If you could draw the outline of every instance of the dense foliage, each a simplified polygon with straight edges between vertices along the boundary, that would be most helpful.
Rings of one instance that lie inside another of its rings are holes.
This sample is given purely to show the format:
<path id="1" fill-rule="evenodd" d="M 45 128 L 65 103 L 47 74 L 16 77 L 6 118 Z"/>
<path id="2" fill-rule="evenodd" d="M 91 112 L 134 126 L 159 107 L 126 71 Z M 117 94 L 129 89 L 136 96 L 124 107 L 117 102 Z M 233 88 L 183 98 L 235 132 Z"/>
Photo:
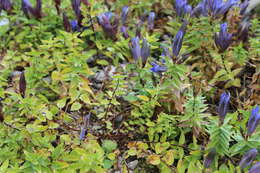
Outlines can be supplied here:
<path id="1" fill-rule="evenodd" d="M 259 55 L 260 45 L 259 41 L 260 25 L 259 19 L 254 14 L 244 20 L 247 2 L 242 3 L 238 0 L 175 0 L 148 0 L 142 1 L 110 0 L 0 0 L 0 127 L 0 172 L 14 173 L 21 172 L 60 172 L 64 173 L 83 172 L 165 172 L 192 173 L 213 172 L 220 173 L 249 171 L 253 173 L 259 171 L 260 132 L 258 126 L 260 119 L 259 102 L 260 104 L 260 66 Z"/>

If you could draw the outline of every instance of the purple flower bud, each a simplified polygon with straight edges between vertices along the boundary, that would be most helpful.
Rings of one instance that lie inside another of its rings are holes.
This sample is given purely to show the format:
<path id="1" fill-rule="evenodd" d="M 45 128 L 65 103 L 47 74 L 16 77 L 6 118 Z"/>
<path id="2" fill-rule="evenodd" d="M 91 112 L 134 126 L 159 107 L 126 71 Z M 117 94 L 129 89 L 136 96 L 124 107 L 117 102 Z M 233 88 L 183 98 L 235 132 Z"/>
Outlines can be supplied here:
<path id="1" fill-rule="evenodd" d="M 71 31 L 71 26 L 68 18 L 64 12 L 63 14 L 63 25 L 66 31 L 69 32 Z"/>
<path id="2" fill-rule="evenodd" d="M 131 39 L 131 43 L 130 47 L 132 54 L 133 57 L 135 61 L 139 61 L 138 60 L 141 56 L 141 49 L 139 43 L 139 37 L 135 37 Z"/>
<path id="3" fill-rule="evenodd" d="M 129 7 L 127 6 L 125 6 L 122 8 L 121 17 L 122 24 L 126 24 L 124 23 L 126 22 L 129 9 Z"/>
<path id="4" fill-rule="evenodd" d="M 150 12 L 148 18 L 148 30 L 151 30 L 149 31 L 153 30 L 154 26 L 155 13 L 154 12 Z"/>
<path id="5" fill-rule="evenodd" d="M 223 121 L 227 113 L 230 99 L 230 94 L 229 92 L 225 92 L 223 93 L 222 93 L 220 97 L 220 101 L 218 106 L 217 111 L 220 117 L 221 121 Z"/>
<path id="6" fill-rule="evenodd" d="M 143 67 L 144 67 L 146 63 L 148 58 L 150 55 L 150 46 L 147 41 L 148 40 L 144 39 L 143 40 L 141 51 L 142 63 Z"/>
<path id="7" fill-rule="evenodd" d="M 30 15 L 34 16 L 35 18 L 40 19 L 42 16 L 41 10 L 42 6 L 42 4 L 41 0 L 37 0 L 36 5 L 36 6 L 37 7 L 33 8 L 29 0 L 22 0 L 22 9 L 27 18 L 30 18 Z"/>
<path id="8" fill-rule="evenodd" d="M 0 11 L 1 13 L 1 9 L 2 9 L 8 12 L 11 12 L 12 8 L 12 2 L 11 4 L 10 0 L 0 0 Z"/>
<path id="9" fill-rule="evenodd" d="M 80 9 L 81 0 L 72 0 L 72 4 L 71 4 L 73 9 L 78 21 L 79 26 L 80 25 L 83 18 L 83 16 Z"/>
<path id="10" fill-rule="evenodd" d="M 30 14 L 33 10 L 33 8 L 29 0 L 22 0 L 22 9 L 27 18 L 31 17 L 29 16 Z"/>
<path id="11" fill-rule="evenodd" d="M 232 34 L 229 34 L 227 31 L 227 23 L 222 23 L 224 24 L 221 24 L 220 28 L 220 32 L 216 33 L 215 34 L 215 38 L 214 36 L 216 46 L 217 46 L 219 50 L 223 52 L 224 51 L 227 49 L 232 42 Z"/>
<path id="12" fill-rule="evenodd" d="M 186 14 L 190 14 L 192 10 L 192 8 L 189 4 L 188 6 L 187 0 L 175 0 L 175 8 L 176 12 L 179 17 L 182 17 Z"/>
<path id="13" fill-rule="evenodd" d="M 212 150 L 211 148 L 211 150 L 206 156 L 204 162 L 204 166 L 205 168 L 209 168 L 214 159 L 216 155 L 216 151 L 214 147 Z"/>
<path id="14" fill-rule="evenodd" d="M 250 169 L 248 173 L 259 173 L 260 171 L 260 162 L 257 162 L 257 163 L 253 165 Z"/>
<path id="15" fill-rule="evenodd" d="M 127 32 L 127 27 L 126 26 L 122 26 L 120 30 L 122 32 L 123 36 L 125 39 L 129 38 L 129 34 Z"/>
<path id="16" fill-rule="evenodd" d="M 192 11 L 191 16 L 195 17 L 193 16 L 199 17 L 200 15 L 205 16 L 209 15 L 208 14 L 208 11 L 207 0 L 202 0 Z"/>
<path id="17" fill-rule="evenodd" d="M 172 47 L 172 51 L 174 56 L 176 57 L 178 56 L 181 49 L 183 40 L 185 33 L 187 22 L 184 22 L 180 29 L 175 36 L 173 40 Z"/>
<path id="18" fill-rule="evenodd" d="M 84 140 L 87 130 L 83 127 L 82 126 L 79 139 L 82 140 Z"/>
<path id="19" fill-rule="evenodd" d="M 150 68 L 151 71 L 155 73 L 159 73 L 167 71 L 167 67 L 159 65 L 154 62 L 153 62 L 150 64 L 154 67 Z"/>
<path id="20" fill-rule="evenodd" d="M 115 15 L 111 12 L 105 12 L 107 13 L 103 13 L 98 16 L 98 23 L 101 25 L 103 30 L 107 36 L 114 40 L 116 39 L 117 30 L 118 30 L 119 21 L 118 16 Z M 112 19 L 114 15 L 114 20 L 112 20 Z"/>
<path id="21" fill-rule="evenodd" d="M 257 153 L 258 153 L 257 149 L 254 148 L 245 153 L 240 162 L 239 165 L 240 166 L 242 170 L 251 164 L 256 157 Z"/>
<path id="22" fill-rule="evenodd" d="M 248 130 L 247 134 L 250 135 L 254 132 L 258 125 L 260 120 L 260 116 L 259 107 L 257 106 L 253 109 L 252 110 L 251 115 L 248 121 L 248 122 L 247 126 Z"/>

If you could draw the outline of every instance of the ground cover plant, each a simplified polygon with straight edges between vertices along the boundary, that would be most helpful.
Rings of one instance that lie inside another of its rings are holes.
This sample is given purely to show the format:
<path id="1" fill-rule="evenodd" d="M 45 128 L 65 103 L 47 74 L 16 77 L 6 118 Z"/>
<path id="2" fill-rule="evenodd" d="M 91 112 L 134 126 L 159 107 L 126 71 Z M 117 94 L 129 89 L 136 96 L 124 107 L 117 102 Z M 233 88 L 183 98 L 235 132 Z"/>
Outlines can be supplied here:
<path id="1" fill-rule="evenodd" d="M 136 172 L 219 173 L 246 172 L 255 173 L 260 172 L 260 134 L 259 130 L 260 112 L 259 108 L 260 98 L 260 46 L 259 41 L 260 23 L 256 13 L 248 8 L 249 1 L 229 0 L 147 0 L 143 1 L 131 0 L 0 0 L 0 147 L 0 172 L 12 173 L 23 172 L 65 173 L 82 172 Z"/>

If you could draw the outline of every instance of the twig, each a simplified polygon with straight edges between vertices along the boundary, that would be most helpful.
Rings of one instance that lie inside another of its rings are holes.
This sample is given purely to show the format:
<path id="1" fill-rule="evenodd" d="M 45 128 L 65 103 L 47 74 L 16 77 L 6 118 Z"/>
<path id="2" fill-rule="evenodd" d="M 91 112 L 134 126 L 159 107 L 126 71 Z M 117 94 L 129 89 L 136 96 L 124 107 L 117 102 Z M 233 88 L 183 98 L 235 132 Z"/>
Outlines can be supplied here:
<path id="1" fill-rule="evenodd" d="M 117 80 L 117 84 L 115 89 L 114 90 L 112 94 L 111 100 L 110 100 L 107 108 L 104 116 L 106 118 L 109 110 L 112 103 L 112 101 L 115 95 L 115 93 L 118 88 L 119 84 L 119 80 Z"/>

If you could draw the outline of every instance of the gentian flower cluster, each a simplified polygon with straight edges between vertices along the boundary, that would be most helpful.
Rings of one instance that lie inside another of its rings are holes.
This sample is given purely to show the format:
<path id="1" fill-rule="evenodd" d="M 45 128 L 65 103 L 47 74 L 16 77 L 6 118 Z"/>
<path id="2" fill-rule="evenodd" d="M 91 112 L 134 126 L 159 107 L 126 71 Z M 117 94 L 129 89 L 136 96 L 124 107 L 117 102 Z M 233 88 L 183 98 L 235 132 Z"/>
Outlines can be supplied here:
<path id="1" fill-rule="evenodd" d="M 175 57 L 177 57 L 178 56 L 181 49 L 183 40 L 185 33 L 187 22 L 185 21 L 181 27 L 180 29 L 175 36 L 173 40 L 172 47 L 172 52 Z"/>
<path id="2" fill-rule="evenodd" d="M 10 0 L 0 0 L 0 13 L 2 9 L 3 10 L 4 10 L 8 12 L 11 12 L 12 8 L 12 2 L 11 4 Z"/>
<path id="3" fill-rule="evenodd" d="M 258 152 L 257 149 L 254 148 L 245 153 L 240 162 L 239 165 L 242 170 L 251 164 L 256 157 Z"/>
<path id="4" fill-rule="evenodd" d="M 227 23 L 224 23 L 220 25 L 220 32 L 216 33 L 215 34 L 215 38 L 214 36 L 216 46 L 217 46 L 220 51 L 223 52 L 227 49 L 232 42 L 232 34 L 229 34 L 227 31 Z"/>
<path id="5" fill-rule="evenodd" d="M 248 130 L 247 134 L 250 135 L 254 132 L 258 125 L 260 120 L 260 115 L 259 108 L 257 105 L 256 108 L 255 108 L 251 111 L 251 115 L 248 122 L 247 126 Z"/>
<path id="6" fill-rule="evenodd" d="M 229 92 L 225 92 L 223 93 L 222 93 L 220 97 L 220 101 L 218 106 L 217 111 L 220 117 L 221 121 L 223 121 L 227 113 L 230 99 L 230 94 Z"/>
<path id="7" fill-rule="evenodd" d="M 29 17 L 32 16 L 36 18 L 36 19 L 40 19 L 42 16 L 41 8 L 42 6 L 42 2 L 41 0 L 37 0 L 36 2 L 36 6 L 37 7 L 33 8 L 29 0 L 22 0 L 22 9 L 27 18 L 31 18 Z"/>
<path id="8" fill-rule="evenodd" d="M 176 12 L 179 17 L 182 17 L 186 14 L 190 14 L 192 10 L 192 8 L 187 2 L 187 0 L 175 0 L 175 8 Z"/>
<path id="9" fill-rule="evenodd" d="M 118 16 L 114 14 L 111 12 L 107 12 L 100 14 L 98 17 L 98 22 L 102 27 L 103 30 L 107 36 L 114 40 L 116 39 L 116 35 L 118 30 L 119 22 Z M 114 21 L 113 19 L 114 17 Z"/>
<path id="10" fill-rule="evenodd" d="M 236 4 L 237 4 L 237 0 L 228 0 L 224 2 L 223 0 L 207 0 L 208 7 L 209 11 L 212 15 L 213 17 L 217 17 L 223 15 L 228 12 L 230 8 Z"/>
<path id="11" fill-rule="evenodd" d="M 142 63 L 142 67 L 144 67 L 148 58 L 150 55 L 150 46 L 147 41 L 146 39 L 143 39 L 142 43 L 142 47 L 140 47 L 139 40 L 140 42 L 139 37 L 135 37 L 131 39 L 131 43 L 130 47 L 132 54 L 133 57 L 135 61 L 139 61 L 141 58 Z"/>

